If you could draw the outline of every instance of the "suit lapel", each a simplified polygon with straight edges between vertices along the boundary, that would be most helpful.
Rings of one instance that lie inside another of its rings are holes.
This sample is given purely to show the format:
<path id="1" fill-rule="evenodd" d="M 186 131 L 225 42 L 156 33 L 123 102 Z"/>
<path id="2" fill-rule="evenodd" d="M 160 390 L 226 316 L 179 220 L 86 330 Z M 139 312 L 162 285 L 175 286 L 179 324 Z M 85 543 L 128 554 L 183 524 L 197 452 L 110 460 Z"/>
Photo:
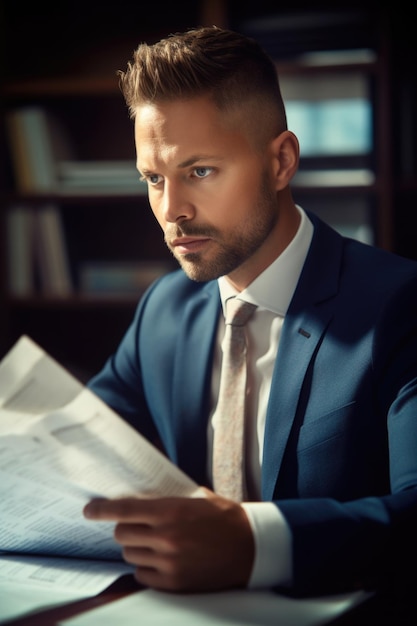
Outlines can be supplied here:
<path id="1" fill-rule="evenodd" d="M 284 321 L 277 358 L 274 370 L 266 419 L 262 472 L 262 499 L 271 500 L 296 412 L 301 389 L 311 360 L 322 340 L 333 314 L 334 306 L 334 297 L 337 293 L 343 242 L 340 236 L 310 215 L 315 227 L 312 243 L 298 284 Z"/>
<path id="2" fill-rule="evenodd" d="M 172 410 L 172 416 L 174 428 L 174 437 L 177 443 L 178 463 L 186 472 L 201 484 L 206 483 L 206 435 L 210 388 L 212 357 L 220 309 L 220 300 L 217 281 L 212 281 L 205 286 L 198 295 L 187 303 L 178 330 L 174 371 Z"/>

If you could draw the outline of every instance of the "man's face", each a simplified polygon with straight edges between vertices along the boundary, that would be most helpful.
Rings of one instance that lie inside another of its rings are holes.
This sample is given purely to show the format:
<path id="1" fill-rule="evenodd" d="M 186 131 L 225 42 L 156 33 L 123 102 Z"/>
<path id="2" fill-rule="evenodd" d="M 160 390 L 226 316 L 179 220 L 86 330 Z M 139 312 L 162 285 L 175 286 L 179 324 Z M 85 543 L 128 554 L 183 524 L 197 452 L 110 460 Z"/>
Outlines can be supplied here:
<path id="1" fill-rule="evenodd" d="M 151 208 L 164 233 L 166 244 L 189 277 L 198 281 L 212 280 L 222 275 L 239 275 L 239 283 L 249 283 L 272 261 L 269 241 L 278 221 L 277 201 L 268 149 L 261 155 L 238 126 L 230 124 L 207 98 L 139 106 L 135 121 L 135 136 L 138 170 L 147 182 Z"/>

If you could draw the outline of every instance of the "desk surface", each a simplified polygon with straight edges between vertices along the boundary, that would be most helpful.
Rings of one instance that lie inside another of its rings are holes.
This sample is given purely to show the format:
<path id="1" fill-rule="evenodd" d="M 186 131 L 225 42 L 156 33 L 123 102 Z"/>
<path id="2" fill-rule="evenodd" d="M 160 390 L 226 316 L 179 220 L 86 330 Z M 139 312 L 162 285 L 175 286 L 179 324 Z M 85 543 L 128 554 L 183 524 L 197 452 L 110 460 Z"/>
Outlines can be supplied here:
<path id="1" fill-rule="evenodd" d="M 417 602 L 415 607 L 412 597 L 405 599 L 404 594 L 379 593 L 372 597 L 328 623 L 332 626 L 415 626 L 417 622 Z M 141 589 L 131 576 L 127 575 L 119 579 L 103 592 L 93 597 L 77 601 L 64 605 L 18 618 L 5 622 L 2 626 L 55 626 L 61 621 L 120 599 L 131 593 L 136 592 Z"/>
<path id="2" fill-rule="evenodd" d="M 141 589 L 132 576 L 127 575 L 120 578 L 98 595 L 42 611 L 38 611 L 32 614 L 12 619 L 2 623 L 2 626 L 12 625 L 15 626 L 54 626 L 60 621 L 67 619 L 85 611 L 90 610 L 119 599 L 132 592 L 136 592 Z"/>

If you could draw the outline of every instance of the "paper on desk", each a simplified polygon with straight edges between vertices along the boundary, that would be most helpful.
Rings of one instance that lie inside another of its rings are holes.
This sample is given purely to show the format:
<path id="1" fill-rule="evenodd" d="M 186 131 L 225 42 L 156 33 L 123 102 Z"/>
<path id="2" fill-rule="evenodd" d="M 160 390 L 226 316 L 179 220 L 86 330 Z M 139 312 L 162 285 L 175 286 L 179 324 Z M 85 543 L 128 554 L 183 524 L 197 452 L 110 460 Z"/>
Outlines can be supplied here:
<path id="1" fill-rule="evenodd" d="M 150 590 L 146 590 L 129 595 L 122 599 L 64 621 L 60 622 L 60 626 L 113 626 L 118 623 L 127 626 L 135 626 L 139 624 L 157 626 L 213 626 L 214 624 L 228 626 L 317 626 L 328 622 L 367 598 L 369 594 L 361 591 L 342 595 L 304 599 L 295 599 L 267 591 L 238 591 L 185 595 L 167 593 Z"/>
<path id="2" fill-rule="evenodd" d="M 7 620 L 21 616 L 33 611 L 51 607 L 92 596 L 104 590 L 113 582 L 121 576 L 133 572 L 133 567 L 122 562 L 112 562 L 86 561 L 75 559 L 2 554 L 0 558 L 0 624 Z"/>
<path id="3" fill-rule="evenodd" d="M 84 519 L 81 508 L 93 496 L 116 497 L 129 494 L 144 495 L 173 495 L 192 496 L 198 486 L 89 390 L 85 388 L 29 338 L 23 336 L 0 364 L 0 499 L 2 506 L 0 525 L 0 549 L 8 551 L 60 555 L 88 558 L 120 558 L 120 549 L 112 538 L 113 524 L 92 522 Z"/>

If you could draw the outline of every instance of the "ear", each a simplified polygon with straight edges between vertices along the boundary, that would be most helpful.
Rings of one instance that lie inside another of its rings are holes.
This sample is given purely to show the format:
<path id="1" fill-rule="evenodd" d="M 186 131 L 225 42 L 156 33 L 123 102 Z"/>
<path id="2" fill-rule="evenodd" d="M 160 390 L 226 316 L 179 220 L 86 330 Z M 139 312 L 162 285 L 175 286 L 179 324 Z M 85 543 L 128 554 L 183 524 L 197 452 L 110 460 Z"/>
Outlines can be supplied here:
<path id="1" fill-rule="evenodd" d="M 297 137 L 290 131 L 286 130 L 272 140 L 271 145 L 273 160 L 274 175 L 277 191 L 286 188 L 298 169 L 299 161 L 299 143 Z"/>

